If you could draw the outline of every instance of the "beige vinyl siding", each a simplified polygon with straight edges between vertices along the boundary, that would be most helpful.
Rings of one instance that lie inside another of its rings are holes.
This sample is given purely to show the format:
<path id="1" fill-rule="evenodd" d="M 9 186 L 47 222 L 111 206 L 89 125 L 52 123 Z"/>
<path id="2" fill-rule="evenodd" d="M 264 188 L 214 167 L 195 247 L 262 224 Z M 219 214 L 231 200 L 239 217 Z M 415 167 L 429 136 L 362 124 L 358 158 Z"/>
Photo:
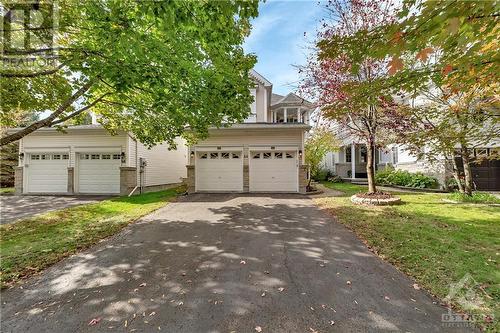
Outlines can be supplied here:
<path id="1" fill-rule="evenodd" d="M 256 92 L 256 115 L 257 122 L 265 122 L 269 121 L 266 118 L 266 114 L 268 110 L 266 102 L 267 100 L 266 96 L 267 92 L 264 86 L 260 84 L 259 84 L 257 89 Z"/>
<path id="2" fill-rule="evenodd" d="M 126 149 L 128 153 L 127 161 L 126 165 L 129 167 L 138 167 L 138 161 L 137 152 L 139 143 L 131 136 L 127 134 L 127 149 Z"/>
<path id="3" fill-rule="evenodd" d="M 302 150 L 302 130 L 287 130 L 273 129 L 271 130 L 219 130 L 211 131 L 209 137 L 205 140 L 199 143 L 195 146 L 260 146 L 277 146 L 282 145 L 291 146 L 295 146 Z"/>
<path id="4" fill-rule="evenodd" d="M 75 152 L 80 148 L 86 148 L 95 147 L 101 149 L 104 147 L 114 148 L 119 147 L 124 152 L 126 145 L 126 133 L 121 133 L 115 136 L 111 136 L 104 130 L 81 130 L 79 131 L 68 131 L 68 133 L 56 132 L 37 132 L 23 138 L 23 149 L 37 148 L 40 149 L 42 148 L 48 152 L 50 152 L 51 148 L 67 148 L 70 153 L 70 158 L 69 165 L 75 167 Z"/>
<path id="5" fill-rule="evenodd" d="M 144 186 L 150 186 L 177 183 L 181 182 L 182 178 L 186 178 L 187 174 L 186 166 L 187 162 L 187 148 L 184 139 L 176 139 L 177 146 L 177 150 L 168 150 L 168 144 L 160 144 L 149 149 L 138 141 L 137 150 L 137 163 L 139 164 L 139 158 L 145 158 L 147 162 L 144 172 Z M 138 172 L 137 184 L 140 185 L 140 179 L 139 166 L 137 164 Z"/>

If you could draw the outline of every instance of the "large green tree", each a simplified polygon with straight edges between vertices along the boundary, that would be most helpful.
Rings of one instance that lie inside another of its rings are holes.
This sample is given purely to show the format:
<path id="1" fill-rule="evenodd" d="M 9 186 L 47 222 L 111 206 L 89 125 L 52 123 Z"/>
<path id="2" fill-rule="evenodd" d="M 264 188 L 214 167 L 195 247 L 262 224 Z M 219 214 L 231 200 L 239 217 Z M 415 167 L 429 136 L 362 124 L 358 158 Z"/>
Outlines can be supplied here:
<path id="1" fill-rule="evenodd" d="M 198 136 L 205 136 L 209 126 L 240 121 L 247 116 L 252 99 L 249 93 L 250 81 L 248 73 L 255 63 L 255 57 L 244 53 L 241 45 L 250 28 L 249 20 L 258 14 L 258 1 L 145 1 L 123 0 L 88 1 L 60 0 L 59 27 L 54 31 L 56 44 L 47 46 L 44 51 L 57 51 L 57 62 L 50 68 L 20 71 L 4 65 L 0 76 L 1 120 L 3 126 L 12 126 L 15 113 L 26 112 L 43 115 L 41 119 L 14 133 L 9 133 L 1 138 L 1 145 L 15 141 L 44 126 L 61 126 L 69 120 L 89 110 L 99 115 L 101 124 L 112 132 L 121 129 L 132 131 L 139 140 L 150 145 L 166 141 L 172 144 L 175 137 L 184 134 L 187 126 Z M 31 29 L 29 25 L 16 23 L 12 16 L 5 15 L 7 29 L 29 31 L 42 39 L 49 29 Z M 39 55 L 41 49 L 26 49 L 25 54 Z M 8 13 L 9 8 L 8 2 L 2 6 L 2 13 Z M 36 9 L 37 4 L 27 3 L 28 9 Z M 10 53 L 6 43 L 5 53 Z"/>

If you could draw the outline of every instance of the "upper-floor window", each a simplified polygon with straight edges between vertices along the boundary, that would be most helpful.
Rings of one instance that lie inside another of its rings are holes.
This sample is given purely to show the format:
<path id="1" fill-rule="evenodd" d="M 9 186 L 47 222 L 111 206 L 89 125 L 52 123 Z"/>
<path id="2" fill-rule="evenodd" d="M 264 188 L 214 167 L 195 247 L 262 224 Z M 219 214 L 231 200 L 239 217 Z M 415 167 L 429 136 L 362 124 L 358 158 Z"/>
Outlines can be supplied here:
<path id="1" fill-rule="evenodd" d="M 299 109 L 297 108 L 288 108 L 286 109 L 287 115 L 287 123 L 297 123 L 299 120 Z"/>
<path id="2" fill-rule="evenodd" d="M 273 122 L 278 123 L 297 123 L 299 122 L 308 123 L 308 114 L 307 110 L 302 110 L 297 107 L 291 107 L 287 108 L 281 108 L 273 111 Z"/>
<path id="3" fill-rule="evenodd" d="M 256 88 L 252 88 L 254 89 L 250 89 L 250 93 L 253 98 L 253 101 L 251 105 L 250 106 L 250 113 L 245 122 L 256 122 L 257 120 L 257 92 Z"/>

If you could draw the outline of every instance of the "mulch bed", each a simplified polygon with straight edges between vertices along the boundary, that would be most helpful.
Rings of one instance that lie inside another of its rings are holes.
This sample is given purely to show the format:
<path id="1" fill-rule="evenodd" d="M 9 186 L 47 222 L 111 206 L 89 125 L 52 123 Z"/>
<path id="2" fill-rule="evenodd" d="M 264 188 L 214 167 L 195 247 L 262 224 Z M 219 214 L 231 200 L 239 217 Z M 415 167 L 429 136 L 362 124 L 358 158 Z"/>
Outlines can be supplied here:
<path id="1" fill-rule="evenodd" d="M 356 196 L 361 198 L 374 199 L 389 199 L 394 197 L 391 193 L 379 191 L 378 192 L 370 193 L 357 193 Z"/>

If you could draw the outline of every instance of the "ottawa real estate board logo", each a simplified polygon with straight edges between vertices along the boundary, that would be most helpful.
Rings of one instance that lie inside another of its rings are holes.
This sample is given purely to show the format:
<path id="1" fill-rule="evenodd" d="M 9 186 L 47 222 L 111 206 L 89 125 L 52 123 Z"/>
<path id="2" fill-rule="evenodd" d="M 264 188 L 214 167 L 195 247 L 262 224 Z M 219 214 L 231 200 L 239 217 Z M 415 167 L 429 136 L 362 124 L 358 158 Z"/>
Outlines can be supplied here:
<path id="1" fill-rule="evenodd" d="M 1 64 L 1 75 L 7 76 L 26 75 L 49 72 L 56 69 L 58 64 L 57 57 L 56 33 L 58 29 L 59 17 L 58 4 L 57 0 L 5 0 L 0 3 L 1 31 Z"/>

